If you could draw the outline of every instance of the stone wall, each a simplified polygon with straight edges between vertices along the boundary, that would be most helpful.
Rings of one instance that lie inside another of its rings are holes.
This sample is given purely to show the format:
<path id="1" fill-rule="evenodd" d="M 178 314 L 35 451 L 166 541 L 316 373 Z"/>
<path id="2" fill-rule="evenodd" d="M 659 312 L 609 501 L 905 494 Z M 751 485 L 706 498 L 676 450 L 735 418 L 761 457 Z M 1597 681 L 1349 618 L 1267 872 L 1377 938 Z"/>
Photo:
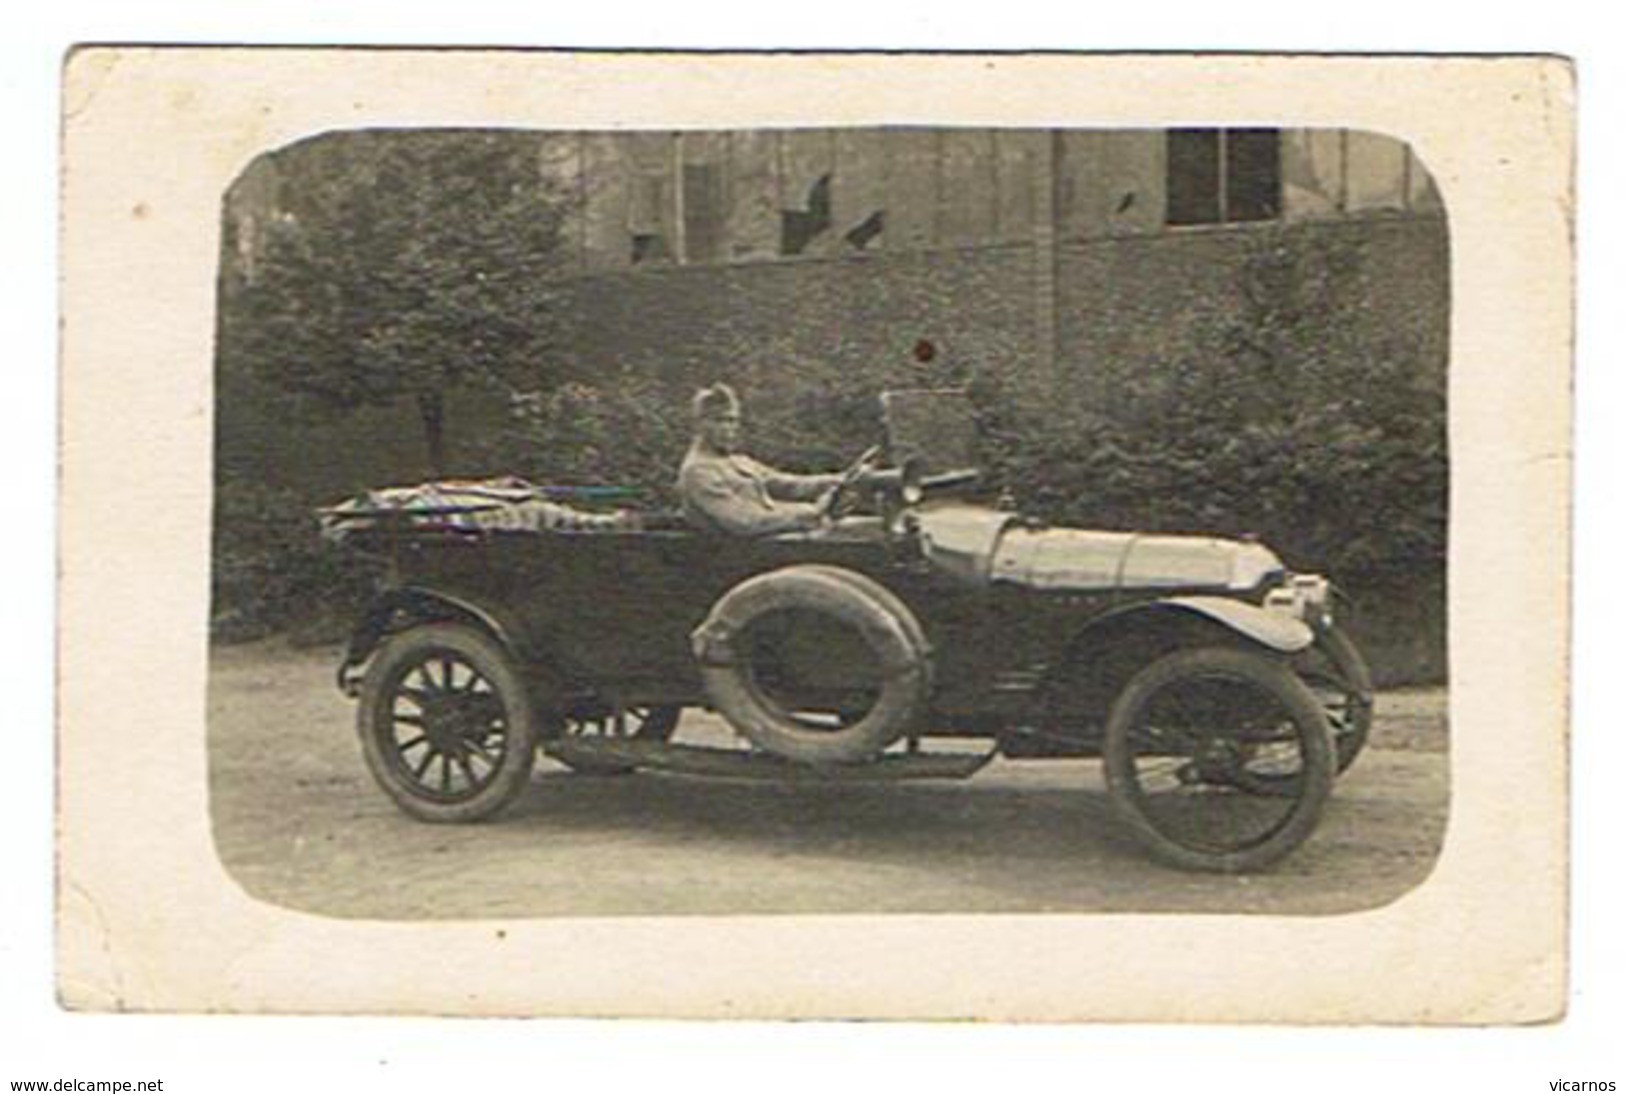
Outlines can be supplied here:
<path id="1" fill-rule="evenodd" d="M 1357 329 L 1337 343 L 1373 347 L 1398 337 L 1415 337 L 1427 366 L 1419 381 L 1443 382 L 1448 354 L 1448 238 L 1442 217 L 1372 216 L 1352 220 L 1305 222 L 1283 229 L 1270 225 L 1235 226 L 1069 243 L 1061 247 L 1057 270 L 1058 392 L 1106 414 L 1132 417 L 1138 408 L 1121 400 L 1122 378 L 1130 372 L 1154 374 L 1160 365 L 1202 350 L 1195 336 L 1243 307 L 1237 291 L 1249 237 L 1276 232 L 1291 245 L 1307 247 L 1330 241 L 1354 248 L 1358 258 L 1350 290 Z"/>
<path id="2" fill-rule="evenodd" d="M 1039 358 L 1040 277 L 1034 245 L 1019 243 L 696 266 L 661 266 L 600 272 L 576 282 L 569 349 L 581 375 L 606 386 L 634 376 L 670 393 L 677 414 L 694 385 L 727 378 L 743 388 L 757 423 L 827 419 L 829 453 L 851 452 L 867 440 L 852 414 L 886 386 L 956 386 L 974 378 L 1019 395 L 1040 429 L 1048 414 L 1085 410 L 1133 419 L 1137 408 L 1118 397 L 1129 370 L 1144 375 L 1199 349 L 1198 333 L 1240 306 L 1236 285 L 1251 232 L 1274 231 L 1292 247 L 1336 234 L 1357 253 L 1355 335 L 1338 343 L 1379 345 L 1399 330 L 1425 345 L 1423 383 L 1444 383 L 1449 318 L 1447 237 L 1442 216 L 1369 216 L 1286 226 L 1232 226 L 1059 243 L 1054 264 L 1056 358 L 1053 365 Z M 221 466 L 321 503 L 370 485 L 421 479 L 426 473 L 417 422 L 409 406 L 346 417 L 301 404 L 244 380 L 232 362 L 221 362 L 217 418 Z M 1423 622 L 1375 619 L 1370 630 L 1387 680 L 1440 676 L 1444 668 L 1442 582 L 1431 580 Z M 502 400 L 464 395 L 450 404 L 448 424 L 452 470 L 460 474 L 494 473 L 504 469 L 480 465 L 471 442 L 505 414 Z M 764 428 L 757 448 L 772 457 L 777 437 Z"/>

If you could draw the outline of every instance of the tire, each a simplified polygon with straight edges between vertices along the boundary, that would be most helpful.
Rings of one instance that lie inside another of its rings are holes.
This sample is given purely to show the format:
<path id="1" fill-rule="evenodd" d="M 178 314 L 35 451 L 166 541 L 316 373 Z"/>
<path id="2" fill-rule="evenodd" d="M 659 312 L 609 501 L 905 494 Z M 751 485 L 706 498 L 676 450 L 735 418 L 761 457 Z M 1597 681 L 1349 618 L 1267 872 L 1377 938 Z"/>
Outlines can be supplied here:
<path id="1" fill-rule="evenodd" d="M 676 730 L 683 708 L 674 704 L 630 709 L 627 713 L 639 722 L 636 729 L 620 740 L 663 742 L 669 741 Z M 557 761 L 577 774 L 593 776 L 617 776 L 633 773 L 637 766 L 605 760 L 571 759 L 554 756 Z M 565 736 L 579 735 L 588 736 L 594 729 L 605 730 L 612 722 L 612 718 L 584 718 L 564 717 L 562 731 Z"/>
<path id="2" fill-rule="evenodd" d="M 1208 647 L 1171 653 L 1136 673 L 1112 707 L 1104 738 L 1105 772 L 1114 807 L 1146 847 L 1161 860 L 1186 869 L 1225 873 L 1255 872 L 1277 862 L 1303 842 L 1317 826 L 1336 776 L 1331 732 L 1319 700 L 1288 665 L 1265 654 L 1232 647 Z M 1270 792 L 1260 791 L 1259 779 L 1273 780 Z M 1291 775 L 1279 770 L 1285 760 Z"/>
<path id="3" fill-rule="evenodd" d="M 357 725 L 367 766 L 380 787 L 402 811 L 419 820 L 438 823 L 476 822 L 493 816 L 513 801 L 527 786 L 536 756 L 536 719 L 526 686 L 502 647 L 484 632 L 465 625 L 440 623 L 418 626 L 388 639 L 373 659 L 362 682 Z"/>
<path id="4" fill-rule="evenodd" d="M 928 667 L 930 663 L 931 647 L 922 626 L 914 612 L 899 598 L 883 585 L 854 571 L 833 565 L 806 564 L 798 568 L 826 575 L 836 580 L 844 582 L 860 595 L 869 595 L 882 604 L 903 628 Z"/>
<path id="5" fill-rule="evenodd" d="M 837 567 L 812 565 L 789 567 L 745 580 L 723 596 L 693 635 L 695 653 L 710 701 L 737 731 L 758 748 L 791 760 L 812 764 L 845 764 L 869 761 L 915 726 L 928 704 L 931 678 L 930 651 L 918 620 L 899 598 L 869 577 Z M 835 712 L 822 724 L 790 708 L 767 682 L 766 666 L 751 637 L 779 613 L 811 613 L 859 634 L 879 671 L 874 699 L 860 716 Z"/>
<path id="6" fill-rule="evenodd" d="M 1367 745 L 1374 720 L 1374 687 L 1370 671 L 1363 654 L 1343 630 L 1334 627 L 1319 634 L 1315 645 L 1295 661 L 1294 666 L 1300 677 L 1320 699 L 1331 727 L 1336 748 L 1338 776 L 1346 773 Z"/>
<path id="7" fill-rule="evenodd" d="M 1343 632 L 1334 629 L 1317 634 L 1315 645 L 1292 659 L 1292 668 L 1316 698 L 1326 717 L 1334 745 L 1336 775 L 1340 776 L 1348 770 L 1365 746 L 1371 730 L 1374 716 L 1373 691 L 1369 670 L 1361 652 Z M 1261 794 L 1291 795 L 1291 779 L 1260 777 L 1250 781 L 1249 789 Z"/>

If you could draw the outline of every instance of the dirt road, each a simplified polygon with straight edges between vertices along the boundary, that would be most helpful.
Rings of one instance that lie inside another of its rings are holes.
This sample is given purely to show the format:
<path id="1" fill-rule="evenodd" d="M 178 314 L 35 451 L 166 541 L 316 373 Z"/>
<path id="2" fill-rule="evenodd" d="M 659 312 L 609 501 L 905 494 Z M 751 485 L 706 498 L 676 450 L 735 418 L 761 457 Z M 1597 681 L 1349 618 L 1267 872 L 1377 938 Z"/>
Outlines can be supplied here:
<path id="1" fill-rule="evenodd" d="M 401 816 L 369 780 L 352 728 L 353 709 L 331 683 L 335 655 L 261 643 L 215 650 L 208 701 L 212 810 L 217 848 L 230 874 L 259 899 L 317 914 L 395 919 L 575 915 L 888 912 L 1205 912 L 1334 913 L 1374 907 L 1393 900 L 1426 877 L 1442 840 L 1448 803 L 1444 691 L 1400 691 L 1382 695 L 1372 746 L 1338 787 L 1319 832 L 1275 870 L 1256 876 L 1220 877 L 1184 873 L 1150 862 L 1114 819 L 1096 761 L 997 761 L 970 781 L 889 785 L 795 786 L 691 779 L 647 773 L 605 779 L 573 775 L 543 760 L 528 794 L 496 822 L 464 827 L 428 826 Z M 681 737 L 725 733 L 714 719 L 689 713 Z"/>

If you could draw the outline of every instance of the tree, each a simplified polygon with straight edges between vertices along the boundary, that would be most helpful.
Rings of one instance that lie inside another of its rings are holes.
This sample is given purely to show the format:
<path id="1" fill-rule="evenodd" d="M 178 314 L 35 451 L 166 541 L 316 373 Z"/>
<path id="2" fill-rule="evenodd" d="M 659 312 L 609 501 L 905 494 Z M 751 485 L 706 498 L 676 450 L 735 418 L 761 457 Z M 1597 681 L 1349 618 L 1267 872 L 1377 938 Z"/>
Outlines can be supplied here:
<path id="1" fill-rule="evenodd" d="M 344 410 L 411 399 L 420 417 L 429 465 L 437 477 L 446 469 L 446 395 L 455 388 L 493 384 L 530 388 L 559 366 L 552 354 L 557 340 L 559 283 L 570 259 L 564 241 L 572 200 L 558 173 L 544 170 L 548 138 L 530 134 L 487 131 L 365 131 L 323 136 L 274 154 L 275 190 L 269 208 L 255 209 L 255 223 L 234 222 L 228 201 L 227 243 L 241 256 L 243 233 L 252 232 L 253 262 L 228 264 L 222 306 L 222 355 L 274 386 Z"/>

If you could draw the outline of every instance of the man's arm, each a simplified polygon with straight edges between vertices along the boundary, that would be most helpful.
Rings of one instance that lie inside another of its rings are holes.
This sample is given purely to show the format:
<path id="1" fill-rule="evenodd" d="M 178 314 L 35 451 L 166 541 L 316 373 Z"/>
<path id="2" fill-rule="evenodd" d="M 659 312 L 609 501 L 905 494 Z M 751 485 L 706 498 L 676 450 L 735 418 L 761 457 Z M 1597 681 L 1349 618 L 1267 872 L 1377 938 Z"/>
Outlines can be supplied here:
<path id="1" fill-rule="evenodd" d="M 685 503 L 702 514 L 723 531 L 740 536 L 760 536 L 815 528 L 823 522 L 822 508 L 811 504 L 789 502 L 768 506 L 762 504 L 746 490 L 739 489 L 738 484 L 722 469 L 713 466 L 687 467 L 681 476 L 680 485 Z"/>
<path id="2" fill-rule="evenodd" d="M 764 480 L 770 493 L 775 497 L 800 502 L 814 501 L 841 482 L 843 475 L 837 474 L 800 475 L 781 471 L 752 459 L 752 464 Z"/>

